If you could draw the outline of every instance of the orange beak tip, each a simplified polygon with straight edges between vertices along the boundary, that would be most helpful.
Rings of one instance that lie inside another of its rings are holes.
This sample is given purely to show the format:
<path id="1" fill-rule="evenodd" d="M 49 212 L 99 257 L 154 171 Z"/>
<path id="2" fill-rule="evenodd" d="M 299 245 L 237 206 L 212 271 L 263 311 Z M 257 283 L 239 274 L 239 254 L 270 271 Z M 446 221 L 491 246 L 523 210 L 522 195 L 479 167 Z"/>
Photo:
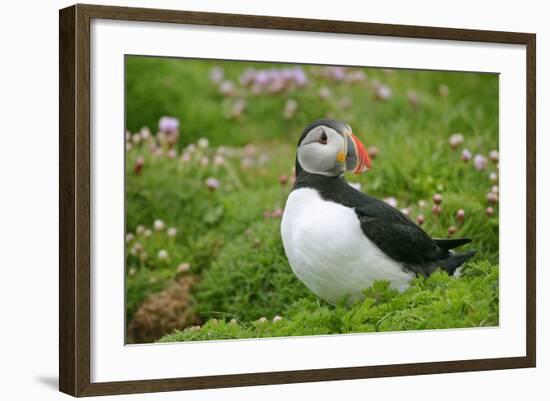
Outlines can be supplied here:
<path id="1" fill-rule="evenodd" d="M 357 167 L 354 172 L 358 174 L 367 171 L 371 169 L 372 163 L 371 159 L 365 147 L 362 143 L 356 136 L 352 134 L 352 140 L 354 141 L 357 154 L 358 162 Z"/>

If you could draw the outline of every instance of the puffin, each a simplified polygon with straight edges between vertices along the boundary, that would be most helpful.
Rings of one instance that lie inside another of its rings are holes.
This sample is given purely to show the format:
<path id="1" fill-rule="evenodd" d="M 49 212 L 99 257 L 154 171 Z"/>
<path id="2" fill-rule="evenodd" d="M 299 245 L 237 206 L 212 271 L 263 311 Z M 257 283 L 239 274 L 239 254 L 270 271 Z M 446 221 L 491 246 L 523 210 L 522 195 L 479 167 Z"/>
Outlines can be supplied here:
<path id="1" fill-rule="evenodd" d="M 408 217 L 392 206 L 352 187 L 344 177 L 344 172 L 361 173 L 371 169 L 371 160 L 364 146 L 354 134 L 349 124 L 331 119 L 321 119 L 312 123 L 304 129 L 297 146 L 295 166 L 296 180 L 286 202 L 281 222 L 281 234 L 284 250 L 293 272 L 314 294 L 331 304 L 355 301 L 361 297 L 364 290 L 378 280 L 389 281 L 391 287 L 403 292 L 415 276 L 428 276 L 440 268 L 452 276 L 469 259 L 475 254 L 475 250 L 456 253 L 455 248 L 471 242 L 470 238 L 433 238 Z"/>

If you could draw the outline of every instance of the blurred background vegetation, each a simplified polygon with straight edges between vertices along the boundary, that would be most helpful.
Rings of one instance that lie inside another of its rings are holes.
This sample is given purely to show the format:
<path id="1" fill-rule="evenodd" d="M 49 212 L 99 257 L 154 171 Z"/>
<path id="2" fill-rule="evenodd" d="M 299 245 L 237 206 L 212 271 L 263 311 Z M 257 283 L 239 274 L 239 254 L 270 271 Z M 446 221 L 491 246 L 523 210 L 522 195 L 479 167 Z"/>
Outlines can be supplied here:
<path id="1" fill-rule="evenodd" d="M 460 327 L 498 324 L 498 75 L 491 74 L 294 65 L 127 56 L 126 63 L 126 118 L 127 342 L 174 341 L 223 338 Z M 470 236 L 478 253 L 462 278 L 435 277 L 428 281 L 420 279 L 404 294 L 396 294 L 381 283 L 366 293 L 366 299 L 351 307 L 332 307 L 315 298 L 292 274 L 280 242 L 279 225 L 285 199 L 292 187 L 295 146 L 302 129 L 312 121 L 326 116 L 347 122 L 373 156 L 373 169 L 364 175 L 347 177 L 354 186 L 399 208 L 435 237 Z M 432 198 L 441 194 L 442 202 L 436 205 Z"/>

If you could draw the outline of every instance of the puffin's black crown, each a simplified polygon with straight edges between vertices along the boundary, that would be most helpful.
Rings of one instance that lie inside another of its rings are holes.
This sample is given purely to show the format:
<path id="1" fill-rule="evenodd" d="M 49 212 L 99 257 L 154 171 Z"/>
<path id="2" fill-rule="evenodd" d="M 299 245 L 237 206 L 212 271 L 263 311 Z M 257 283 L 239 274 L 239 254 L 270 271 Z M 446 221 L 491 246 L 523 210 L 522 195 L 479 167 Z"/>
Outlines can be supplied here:
<path id="1" fill-rule="evenodd" d="M 298 145 L 299 146 L 307 134 L 309 132 L 313 129 L 318 126 L 325 126 L 329 127 L 333 129 L 339 133 L 342 134 L 349 129 L 349 125 L 343 122 L 337 120 L 329 119 L 319 119 L 308 125 L 303 131 L 299 140 Z"/>

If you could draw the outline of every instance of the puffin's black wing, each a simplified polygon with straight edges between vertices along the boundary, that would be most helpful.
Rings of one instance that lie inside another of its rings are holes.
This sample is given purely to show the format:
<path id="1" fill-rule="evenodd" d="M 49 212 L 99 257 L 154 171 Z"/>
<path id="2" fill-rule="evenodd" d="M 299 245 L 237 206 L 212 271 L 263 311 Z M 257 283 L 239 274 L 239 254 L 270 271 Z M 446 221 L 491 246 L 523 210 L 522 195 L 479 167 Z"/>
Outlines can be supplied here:
<path id="1" fill-rule="evenodd" d="M 381 205 L 371 201 L 363 205 L 355 207 L 355 211 L 359 217 L 361 228 L 367 237 L 377 245 L 380 249 L 394 260 L 408 264 L 414 264 L 433 261 L 443 259 L 449 255 L 448 250 L 441 248 L 437 244 L 428 234 L 399 211 L 386 204 Z"/>
<path id="2" fill-rule="evenodd" d="M 426 276 L 430 274 L 439 267 L 451 274 L 476 252 L 453 253 L 448 250 L 471 241 L 467 239 L 433 239 L 423 230 L 398 210 L 381 201 L 363 194 L 363 203 L 354 209 L 359 218 L 362 232 L 385 253 L 393 259 L 404 264 L 404 268 L 418 274 Z"/>

